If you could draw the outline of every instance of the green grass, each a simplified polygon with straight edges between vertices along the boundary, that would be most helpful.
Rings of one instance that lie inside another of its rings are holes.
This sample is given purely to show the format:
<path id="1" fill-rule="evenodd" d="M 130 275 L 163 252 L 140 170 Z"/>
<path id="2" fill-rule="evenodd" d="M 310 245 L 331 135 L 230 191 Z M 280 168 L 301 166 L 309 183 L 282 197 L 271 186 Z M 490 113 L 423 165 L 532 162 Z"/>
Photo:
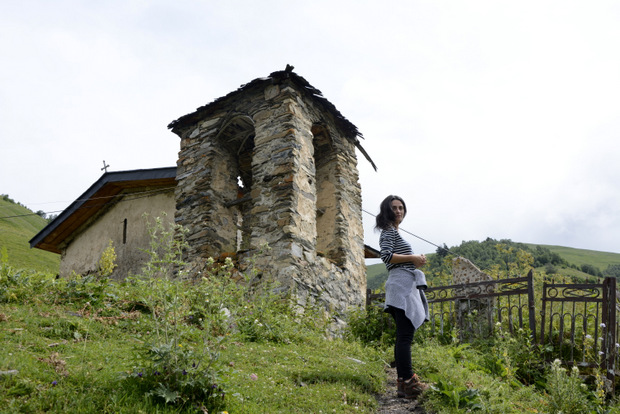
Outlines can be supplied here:
<path id="1" fill-rule="evenodd" d="M 139 385 L 141 378 L 127 378 L 140 364 L 137 351 L 144 342 L 152 340 L 156 326 L 150 312 L 130 312 L 146 293 L 143 286 L 82 279 L 70 284 L 41 273 L 26 274 L 0 265 L 0 359 L 0 371 L 18 370 L 17 375 L 0 376 L 0 413 L 140 413 L 200 412 L 187 407 L 159 404 L 145 396 Z M 217 338 L 193 324 L 182 323 L 174 326 L 180 332 L 179 349 L 195 349 L 198 356 L 205 347 L 218 354 L 213 366 L 218 373 L 217 381 L 227 394 L 225 410 L 231 413 L 302 413 L 306 412 L 371 413 L 378 407 L 374 395 L 382 391 L 385 383 L 384 367 L 385 352 L 364 346 L 357 342 L 326 338 L 321 331 L 309 331 L 304 340 L 290 340 L 283 343 L 266 341 L 252 342 L 231 331 Z M 195 361 L 205 364 L 212 362 L 207 358 Z M 309 329 L 298 325 L 298 331 Z"/>
<path id="2" fill-rule="evenodd" d="M 559 255 L 570 263 L 580 267 L 585 264 L 594 266 L 602 271 L 606 269 L 609 265 L 620 264 L 620 253 L 604 252 L 551 245 L 540 245 Z M 538 245 L 532 244 L 526 244 L 530 247 L 534 248 Z"/>
<path id="3" fill-rule="evenodd" d="M 355 343 L 318 339 L 309 343 L 297 344 L 285 344 L 237 343 L 228 348 L 223 356 L 234 365 L 235 370 L 230 379 L 230 392 L 239 397 L 233 399 L 226 409 L 230 412 L 257 413 L 262 412 L 371 412 L 378 406 L 372 393 L 382 392 L 385 381 L 383 363 L 378 352 Z"/>
<path id="4" fill-rule="evenodd" d="M 30 269 L 57 273 L 59 268 L 60 256 L 56 254 L 37 249 L 30 249 L 29 240 L 38 233 L 41 229 L 47 225 L 47 221 L 21 205 L 0 198 L 0 251 L 5 248 L 8 254 L 9 264 L 17 268 Z"/>
<path id="5" fill-rule="evenodd" d="M 155 331 L 163 327 L 156 320 L 168 309 L 176 315 L 175 322 L 166 326 L 175 332 L 175 350 L 192 350 L 197 365 L 210 364 L 213 380 L 226 394 L 224 406 L 208 412 L 250 413 L 373 413 L 379 408 L 375 396 L 385 390 L 385 368 L 392 360 L 392 348 L 388 345 L 372 347 L 349 335 L 340 338 L 327 336 L 311 310 L 303 316 L 293 317 L 284 309 L 272 314 L 263 314 L 261 326 L 279 323 L 283 333 L 274 341 L 260 335 L 251 340 L 239 330 L 231 328 L 211 334 L 208 328 L 223 325 L 198 323 L 187 316 L 200 305 L 205 306 L 205 292 L 210 301 L 217 300 L 208 279 L 192 284 L 176 281 L 168 283 L 120 282 L 91 278 L 57 279 L 46 273 L 18 271 L 0 262 L 0 371 L 16 370 L 16 374 L 0 375 L 0 413 L 166 413 L 205 412 L 200 408 L 160 403 L 144 394 L 143 384 L 151 374 L 145 369 L 138 350 L 157 337 Z M 551 403 L 570 390 L 566 382 L 536 386 L 518 381 L 519 369 L 545 366 L 524 340 L 525 336 L 513 338 L 498 335 L 479 344 L 442 343 L 421 329 L 416 335 L 413 350 L 413 365 L 418 376 L 434 385 L 421 400 L 434 413 L 459 413 L 469 409 L 492 413 L 552 413 Z M 228 294 L 220 298 L 232 314 L 252 322 L 268 309 L 261 309 L 261 303 L 274 304 L 268 301 L 236 302 Z M 592 391 L 579 386 L 578 391 L 586 403 L 591 405 Z M 202 312 L 203 317 L 221 321 L 222 312 Z M 604 406 L 611 414 L 619 411 L 614 401 Z M 149 297 L 166 298 L 175 302 L 149 301 Z M 584 412 L 570 410 L 575 407 L 566 403 L 563 412 Z M 548 375 L 540 369 L 538 377 Z"/>

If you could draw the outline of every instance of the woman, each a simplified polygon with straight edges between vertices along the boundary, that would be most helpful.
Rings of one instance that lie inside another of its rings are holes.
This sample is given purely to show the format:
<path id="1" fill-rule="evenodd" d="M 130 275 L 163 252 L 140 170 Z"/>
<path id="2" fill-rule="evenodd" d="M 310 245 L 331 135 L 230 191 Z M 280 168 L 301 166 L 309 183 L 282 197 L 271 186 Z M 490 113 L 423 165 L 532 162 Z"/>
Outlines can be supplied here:
<path id="1" fill-rule="evenodd" d="M 414 255 L 410 245 L 400 235 L 398 229 L 407 212 L 405 202 L 398 196 L 390 195 L 381 202 L 380 212 L 376 217 L 376 228 L 381 230 L 379 242 L 382 260 L 386 265 L 388 272 L 388 279 L 385 286 L 386 294 L 385 311 L 393 315 L 396 326 L 396 342 L 394 348 L 394 355 L 398 378 L 397 383 L 397 393 L 398 397 L 414 398 L 428 388 L 427 384 L 422 383 L 412 369 L 411 348 L 414 333 L 425 321 L 429 320 L 427 302 L 423 290 L 427 287 L 424 275 L 418 268 L 426 264 L 426 255 Z"/>

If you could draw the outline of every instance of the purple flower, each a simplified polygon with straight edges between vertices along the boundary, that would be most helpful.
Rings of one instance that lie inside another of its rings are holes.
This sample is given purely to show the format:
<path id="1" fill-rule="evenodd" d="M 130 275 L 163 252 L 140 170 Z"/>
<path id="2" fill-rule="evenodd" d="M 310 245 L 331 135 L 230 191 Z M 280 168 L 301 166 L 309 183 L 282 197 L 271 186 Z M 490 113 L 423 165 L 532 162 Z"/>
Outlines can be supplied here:
<path id="1" fill-rule="evenodd" d="M 57 385 L 57 381 L 55 380 L 54 381 L 53 380 L 51 384 L 53 385 L 51 386 L 56 386 Z"/>
<path id="2" fill-rule="evenodd" d="M 154 374 L 155 376 L 160 375 L 160 372 L 159 371 L 155 371 Z"/>
<path id="3" fill-rule="evenodd" d="M 143 375 L 143 374 L 144 373 L 140 372 L 136 375 L 139 375 L 137 376 L 141 378 Z"/>
<path id="4" fill-rule="evenodd" d="M 184 369 L 182 373 L 183 375 L 187 375 L 187 371 Z"/>

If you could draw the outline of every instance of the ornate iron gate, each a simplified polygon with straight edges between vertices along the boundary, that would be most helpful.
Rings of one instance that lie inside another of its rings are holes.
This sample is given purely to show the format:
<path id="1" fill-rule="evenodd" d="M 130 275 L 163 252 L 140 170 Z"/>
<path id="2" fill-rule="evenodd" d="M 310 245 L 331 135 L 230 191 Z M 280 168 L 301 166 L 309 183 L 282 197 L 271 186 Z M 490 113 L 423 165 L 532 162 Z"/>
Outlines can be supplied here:
<path id="1" fill-rule="evenodd" d="M 553 346 L 553 354 L 558 356 L 564 363 L 573 364 L 584 367 L 599 367 L 605 371 L 609 380 L 613 383 L 617 358 L 618 337 L 617 314 L 619 310 L 615 278 L 605 278 L 602 284 L 565 284 L 547 283 L 543 284 L 540 330 L 540 344 Z"/>
<path id="2" fill-rule="evenodd" d="M 530 329 L 533 342 L 545 346 L 550 359 L 560 359 L 564 364 L 586 367 L 599 367 L 605 371 L 612 388 L 615 380 L 615 368 L 620 362 L 618 333 L 620 329 L 620 295 L 616 292 L 616 278 L 605 278 L 601 284 L 570 284 L 544 283 L 540 303 L 540 312 L 537 316 L 533 282 L 533 272 L 529 271 L 527 276 L 457 285 L 434 287 L 425 290 L 429 304 L 430 322 L 425 329 L 430 329 L 433 335 L 443 334 L 457 327 L 460 340 L 469 340 L 475 336 L 489 336 L 497 322 L 505 323 L 511 332 L 519 328 Z M 383 295 L 367 291 L 367 305 L 374 301 L 385 299 Z"/>
<path id="3" fill-rule="evenodd" d="M 523 328 L 535 327 L 534 296 L 532 279 L 533 275 L 531 270 L 526 277 L 520 277 L 430 288 L 425 291 L 429 302 L 430 328 L 433 333 L 436 329 L 443 334 L 446 326 L 457 326 L 461 341 L 470 339 L 476 336 L 486 336 L 493 331 L 496 322 L 506 322 L 511 333 L 516 329 Z"/>

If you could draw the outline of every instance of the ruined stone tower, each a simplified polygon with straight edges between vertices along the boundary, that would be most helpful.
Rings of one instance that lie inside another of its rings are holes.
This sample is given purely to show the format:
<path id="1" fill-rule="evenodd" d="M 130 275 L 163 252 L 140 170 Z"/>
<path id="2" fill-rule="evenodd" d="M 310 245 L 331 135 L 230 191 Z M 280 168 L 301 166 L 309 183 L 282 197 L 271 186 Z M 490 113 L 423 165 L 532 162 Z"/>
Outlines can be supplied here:
<path id="1" fill-rule="evenodd" d="M 364 304 L 366 282 L 360 188 L 355 150 L 356 146 L 366 155 L 359 144 L 357 128 L 342 116 L 335 107 L 304 79 L 287 66 L 286 70 L 272 73 L 269 77 L 254 80 L 235 91 L 172 122 L 168 127 L 182 139 L 177 163 L 176 222 L 189 229 L 188 240 L 189 244 L 188 261 L 194 270 L 200 270 L 206 258 L 232 253 L 242 262 L 252 256 L 261 246 L 268 245 L 270 249 L 256 257 L 258 267 L 265 276 L 274 278 L 295 294 L 301 304 L 317 300 L 333 311 L 345 310 L 350 305 Z"/>

